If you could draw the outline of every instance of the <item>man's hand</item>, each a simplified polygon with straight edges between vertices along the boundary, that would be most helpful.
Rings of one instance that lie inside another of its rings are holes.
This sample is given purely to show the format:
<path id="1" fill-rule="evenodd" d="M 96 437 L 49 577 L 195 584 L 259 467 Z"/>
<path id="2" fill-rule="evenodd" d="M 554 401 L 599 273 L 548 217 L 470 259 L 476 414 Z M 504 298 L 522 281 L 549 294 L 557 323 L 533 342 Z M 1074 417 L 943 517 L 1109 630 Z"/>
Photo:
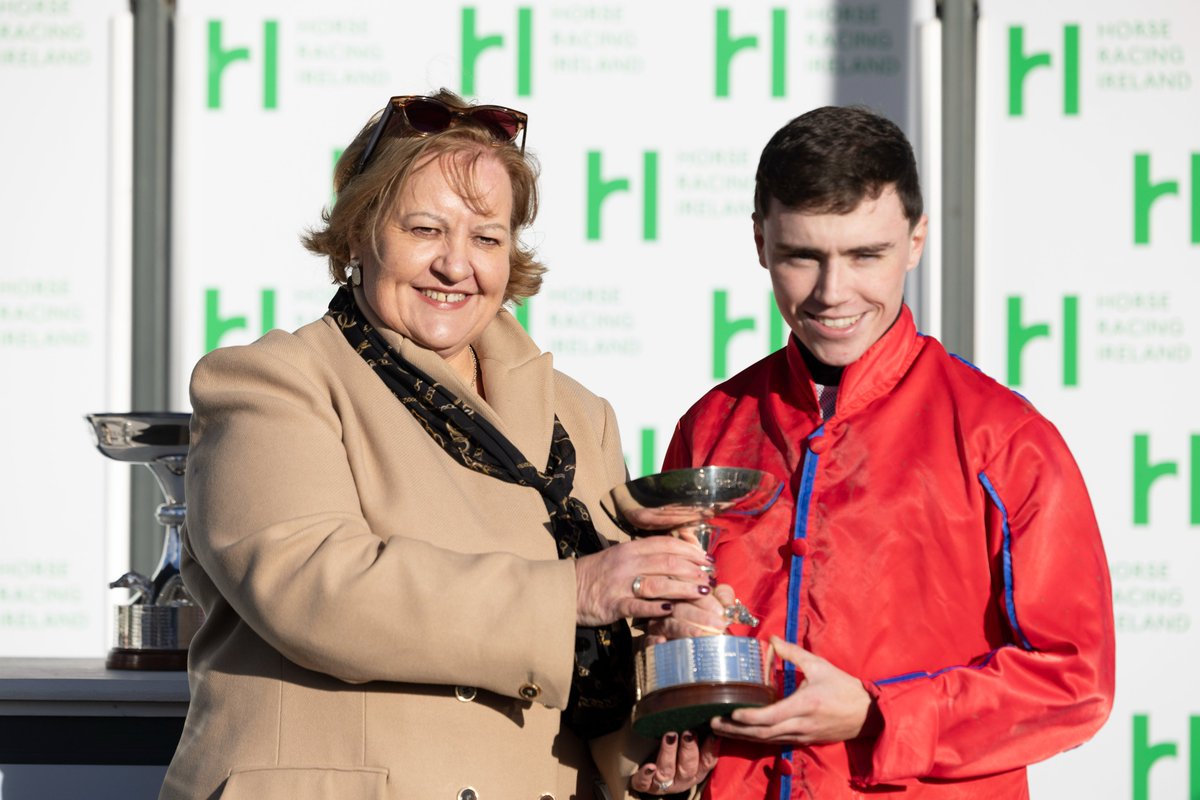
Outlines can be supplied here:
<path id="1" fill-rule="evenodd" d="M 777 637 L 772 637 L 771 644 L 778 655 L 795 665 L 801 679 L 795 692 L 779 701 L 761 708 L 744 708 L 735 710 L 729 718 L 713 718 L 711 725 L 713 732 L 721 736 L 781 744 L 817 744 L 838 742 L 855 738 L 862 732 L 872 700 L 860 680 L 839 669 L 824 659 Z"/>

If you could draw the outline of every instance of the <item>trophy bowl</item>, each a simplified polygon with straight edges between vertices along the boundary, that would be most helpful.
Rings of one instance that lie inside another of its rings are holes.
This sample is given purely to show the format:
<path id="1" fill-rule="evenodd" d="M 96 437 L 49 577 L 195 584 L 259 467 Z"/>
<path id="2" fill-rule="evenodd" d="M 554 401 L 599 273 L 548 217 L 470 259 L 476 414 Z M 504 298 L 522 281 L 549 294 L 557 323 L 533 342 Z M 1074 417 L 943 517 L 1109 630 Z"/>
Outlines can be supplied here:
<path id="1" fill-rule="evenodd" d="M 737 708 L 770 704 L 776 698 L 764 644 L 757 638 L 724 634 L 683 638 L 646 646 L 634 657 L 637 691 L 632 726 L 638 734 L 655 740 L 667 732 L 694 729 L 707 723 L 713 716 L 725 716 Z M 778 497 L 784 484 L 768 473 L 754 469 L 720 466 L 706 466 L 664 472 L 633 480 L 613 488 L 600 504 L 615 523 L 632 536 L 671 534 L 690 542 L 710 553 L 724 529 L 721 523 L 736 519 L 746 521 L 766 511 Z M 726 611 L 739 622 L 755 626 L 758 622 L 740 602 Z"/>
<path id="2" fill-rule="evenodd" d="M 110 669 L 186 670 L 187 649 L 203 618 L 202 612 L 184 585 L 180 574 L 181 528 L 185 518 L 184 479 L 189 443 L 190 414 L 167 412 L 90 414 L 86 416 L 95 444 L 102 454 L 117 461 L 145 465 L 155 477 L 166 501 L 156 509 L 156 518 L 165 528 L 162 552 L 158 565 L 150 576 L 128 572 L 110 584 L 110 588 L 129 588 L 135 593 L 129 603 L 115 607 L 115 642 L 105 662 Z"/>

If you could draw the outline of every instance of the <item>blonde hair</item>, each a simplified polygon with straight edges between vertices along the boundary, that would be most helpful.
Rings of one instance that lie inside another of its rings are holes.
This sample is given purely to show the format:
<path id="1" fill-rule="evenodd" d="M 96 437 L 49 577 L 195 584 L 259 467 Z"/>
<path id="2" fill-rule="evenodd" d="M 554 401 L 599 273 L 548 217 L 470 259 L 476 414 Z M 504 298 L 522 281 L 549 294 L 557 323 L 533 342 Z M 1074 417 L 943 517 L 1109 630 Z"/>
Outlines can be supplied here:
<path id="1" fill-rule="evenodd" d="M 482 205 L 483 192 L 478 185 L 476 166 L 481 158 L 494 157 L 508 174 L 512 185 L 510 272 L 504 301 L 521 301 L 538 293 L 546 267 L 537 260 L 533 249 L 524 245 L 519 234 L 535 220 L 538 206 L 536 161 L 511 144 L 497 145 L 486 129 L 467 123 L 427 136 L 383 136 L 362 172 L 357 174 L 357 165 L 381 115 L 380 111 L 364 126 L 340 157 L 334 171 L 335 204 L 322 212 L 323 226 L 308 231 L 301 239 L 308 251 L 328 257 L 331 279 L 340 286 L 347 283 L 346 267 L 356 244 L 367 242 L 378 258 L 377 233 L 383 220 L 389 215 L 413 171 L 437 163 L 451 187 L 475 213 L 486 212 Z M 453 108 L 465 109 L 469 107 L 460 97 L 443 89 L 435 97 Z"/>

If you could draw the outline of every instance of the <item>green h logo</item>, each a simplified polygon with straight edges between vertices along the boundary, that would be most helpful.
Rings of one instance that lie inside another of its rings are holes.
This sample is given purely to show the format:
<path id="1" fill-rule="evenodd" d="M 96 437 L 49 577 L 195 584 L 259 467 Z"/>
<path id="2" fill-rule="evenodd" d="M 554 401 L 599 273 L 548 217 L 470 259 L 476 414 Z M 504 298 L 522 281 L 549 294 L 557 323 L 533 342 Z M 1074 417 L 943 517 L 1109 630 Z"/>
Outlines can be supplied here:
<path id="1" fill-rule="evenodd" d="M 601 239 L 601 206 L 611 193 L 631 191 L 630 179 L 625 178 L 603 179 L 601 172 L 602 154 L 598 151 L 588 151 L 587 156 L 587 218 L 586 222 L 587 240 L 592 241 Z M 655 241 L 658 237 L 658 153 L 654 151 L 643 151 L 642 189 L 643 212 L 642 225 L 642 238 L 646 241 Z"/>
<path id="2" fill-rule="evenodd" d="M 205 352 L 212 351 L 218 347 L 222 338 L 231 331 L 249 328 L 247 316 L 233 316 L 226 318 L 220 317 L 220 291 L 216 289 L 207 289 L 205 295 Z M 260 294 L 261 335 L 275 327 L 275 290 L 265 289 Z"/>
<path id="3" fill-rule="evenodd" d="M 713 344 L 712 377 L 718 380 L 728 377 L 728 350 L 730 342 L 735 335 L 756 330 L 760 322 L 752 316 L 730 319 L 728 311 L 728 291 L 716 289 L 713 293 L 712 313 L 713 313 L 712 340 Z M 782 347 L 785 340 L 785 325 L 772 294 L 767 294 L 767 346 L 764 355 Z"/>
<path id="4" fill-rule="evenodd" d="M 1177 462 L 1167 461 L 1150 463 L 1150 438 L 1148 434 L 1134 434 L 1133 466 L 1133 523 L 1142 526 L 1149 524 L 1149 494 L 1151 486 L 1161 477 L 1179 475 L 1179 466 Z M 1200 435 L 1193 434 L 1190 438 L 1190 525 L 1200 525 Z"/>
<path id="5" fill-rule="evenodd" d="M 251 52 L 248 47 L 222 48 L 223 24 L 220 20 L 210 20 L 208 24 L 208 60 L 207 107 L 211 109 L 221 108 L 221 80 L 225 69 L 235 61 L 250 61 Z M 274 109 L 278 107 L 278 21 L 268 20 L 263 23 L 262 57 L 263 69 L 263 109 Z"/>
<path id="6" fill-rule="evenodd" d="M 1150 175 L 1150 154 L 1137 152 L 1134 156 L 1134 244 L 1150 244 L 1150 210 L 1152 205 L 1164 195 L 1180 195 L 1180 185 L 1178 180 L 1164 180 L 1153 184 Z M 1190 159 L 1191 195 L 1191 244 L 1200 244 L 1200 153 L 1192 153 Z"/>
<path id="7" fill-rule="evenodd" d="M 1024 53 L 1024 26 L 1011 26 L 1009 32 L 1009 116 L 1023 116 L 1024 82 L 1029 73 L 1036 68 L 1052 66 L 1052 55 L 1048 52 Z M 1079 25 L 1063 25 L 1062 73 L 1063 77 L 1063 115 L 1073 116 L 1079 114 L 1080 60 L 1079 53 Z"/>
<path id="8" fill-rule="evenodd" d="M 759 37 L 754 35 L 735 37 L 731 34 L 730 13 L 729 8 L 717 8 L 716 13 L 715 54 L 715 96 L 720 97 L 729 97 L 729 85 L 730 65 L 734 56 L 742 50 L 759 48 Z M 773 97 L 785 97 L 786 91 L 787 11 L 783 8 L 775 8 L 771 14 L 771 93 Z"/>
<path id="9" fill-rule="evenodd" d="M 1010 295 L 1007 299 L 1007 383 L 1011 386 L 1020 386 L 1022 382 L 1022 356 L 1024 348 L 1031 340 L 1051 336 L 1051 326 L 1047 323 L 1023 324 L 1022 317 L 1023 297 Z M 1066 295 L 1062 301 L 1062 382 L 1064 387 L 1078 385 L 1078 300 L 1076 296 Z"/>
<path id="10" fill-rule="evenodd" d="M 1133 716 L 1133 791 L 1132 796 L 1133 800 L 1149 800 L 1149 771 L 1154 764 L 1163 758 L 1178 758 L 1178 745 L 1174 742 L 1163 742 L 1151 745 L 1149 741 L 1149 716 L 1144 714 L 1138 714 Z M 1193 798 L 1200 797 L 1200 716 L 1189 716 L 1189 789 L 1186 796 Z"/>
<path id="11" fill-rule="evenodd" d="M 654 428 L 640 428 L 640 457 L 638 461 L 641 470 L 632 476 L 638 478 L 658 472 L 658 458 L 656 449 L 657 433 Z M 627 454 L 625 460 L 627 464 L 632 463 Z"/>
<path id="12" fill-rule="evenodd" d="M 461 94 L 468 96 L 476 95 L 476 65 L 479 55 L 487 49 L 504 47 L 504 36 L 500 34 L 480 35 L 477 31 L 477 12 L 475 7 L 464 7 L 462 11 L 461 40 Z M 518 96 L 527 97 L 532 94 L 532 37 L 533 13 L 529 7 L 519 7 L 517 11 L 517 32 L 516 36 L 517 54 L 516 83 Z"/>
<path id="13" fill-rule="evenodd" d="M 528 334 L 530 331 L 530 320 L 529 318 L 531 298 L 526 298 L 520 302 L 515 301 L 511 303 L 510 310 L 518 322 Z"/>

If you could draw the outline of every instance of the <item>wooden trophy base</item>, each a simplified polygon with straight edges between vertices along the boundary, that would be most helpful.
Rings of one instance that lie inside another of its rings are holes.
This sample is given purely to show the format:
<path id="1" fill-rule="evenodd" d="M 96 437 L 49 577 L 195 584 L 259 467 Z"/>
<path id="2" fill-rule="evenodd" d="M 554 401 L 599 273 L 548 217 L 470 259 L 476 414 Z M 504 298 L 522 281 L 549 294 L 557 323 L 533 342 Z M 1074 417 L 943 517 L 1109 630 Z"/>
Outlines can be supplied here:
<path id="1" fill-rule="evenodd" d="M 106 661 L 106 667 L 110 669 L 131 670 L 157 670 L 162 671 L 187 669 L 187 650 L 147 650 L 114 648 L 109 651 Z"/>
<path id="2" fill-rule="evenodd" d="M 765 706 L 774 701 L 773 688 L 763 684 L 710 682 L 683 685 L 658 690 L 640 700 L 634 709 L 633 730 L 641 736 L 652 739 L 658 739 L 668 732 L 681 732 L 705 727 L 713 717 L 727 715 L 737 708 Z"/>

